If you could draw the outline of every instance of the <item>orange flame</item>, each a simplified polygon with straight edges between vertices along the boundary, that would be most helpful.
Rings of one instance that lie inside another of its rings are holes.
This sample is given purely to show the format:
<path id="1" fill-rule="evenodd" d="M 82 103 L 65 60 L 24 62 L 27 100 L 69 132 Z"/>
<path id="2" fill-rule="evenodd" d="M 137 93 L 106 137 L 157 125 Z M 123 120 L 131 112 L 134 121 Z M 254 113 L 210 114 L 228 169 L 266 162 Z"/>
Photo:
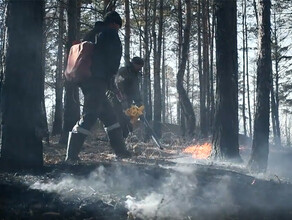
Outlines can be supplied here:
<path id="1" fill-rule="evenodd" d="M 206 159 L 210 156 L 212 148 L 212 145 L 209 143 L 207 142 L 201 145 L 194 145 L 190 146 L 183 150 L 184 153 L 192 154 L 192 157 L 196 159 Z"/>

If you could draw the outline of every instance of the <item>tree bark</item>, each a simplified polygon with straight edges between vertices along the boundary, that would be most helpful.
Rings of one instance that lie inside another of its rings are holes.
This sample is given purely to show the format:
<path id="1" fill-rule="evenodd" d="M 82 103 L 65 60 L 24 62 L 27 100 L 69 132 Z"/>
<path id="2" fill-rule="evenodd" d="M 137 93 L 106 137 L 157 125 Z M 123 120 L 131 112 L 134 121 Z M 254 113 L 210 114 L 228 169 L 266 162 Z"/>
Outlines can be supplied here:
<path id="1" fill-rule="evenodd" d="M 208 1 L 204 0 L 202 2 L 202 22 L 203 30 L 202 28 L 203 58 L 203 65 L 202 80 L 202 84 L 200 87 L 202 90 L 201 104 L 203 105 L 201 109 L 201 133 L 202 137 L 206 137 L 208 136 L 209 126 L 209 102 L 208 104 L 209 96 L 209 49 L 208 28 Z"/>
<path id="2" fill-rule="evenodd" d="M 144 60 L 145 64 L 143 70 L 144 70 L 143 74 L 143 78 L 142 82 L 143 82 L 142 86 L 143 96 L 143 102 L 145 106 L 146 118 L 148 121 L 152 120 L 152 107 L 151 92 L 150 87 L 151 89 L 150 70 L 150 59 L 149 38 L 149 34 L 148 36 L 149 28 L 149 15 L 148 17 L 149 11 L 149 0 L 145 0 L 144 3 L 144 14 L 145 18 L 144 29 Z M 147 140 L 150 138 L 149 133 L 146 128 L 144 135 L 144 139 Z"/>
<path id="3" fill-rule="evenodd" d="M 34 168 L 42 167 L 43 163 L 43 154 L 42 136 L 37 132 L 41 123 L 41 111 L 43 76 L 42 60 L 43 52 L 42 48 L 43 44 L 44 1 L 37 0 L 23 1 L 10 0 L 8 3 L 7 14 L 7 40 L 6 57 L 4 69 L 5 76 L 3 86 L 2 101 L 3 99 L 3 111 L 2 126 L 3 130 L 2 139 L 1 158 L 6 167 L 12 167 L 17 169 Z"/>
<path id="4" fill-rule="evenodd" d="M 58 45 L 57 66 L 56 72 L 55 93 L 55 106 L 54 119 L 52 129 L 52 135 L 54 135 L 61 134 L 62 130 L 63 114 L 63 101 L 62 103 L 63 95 L 63 82 L 62 78 L 63 68 L 63 47 L 64 27 L 64 20 L 63 22 L 64 16 L 64 4 L 63 0 L 59 1 L 59 12 L 58 39 Z"/>
<path id="5" fill-rule="evenodd" d="M 212 155 L 213 159 L 218 159 L 240 161 L 238 138 L 238 75 L 237 52 L 237 23 L 236 4 L 236 0 L 215 0 L 216 14 L 216 64 L 217 68 L 216 83 L 216 102 L 215 119 L 212 144 L 213 144 Z"/>
<path id="6" fill-rule="evenodd" d="M 213 66 L 214 60 L 214 45 L 215 27 L 215 13 L 214 0 L 212 0 L 211 6 L 212 8 L 212 21 L 210 39 L 210 120 L 210 131 L 214 126 L 214 119 L 215 109 L 214 92 L 214 70 Z"/>
<path id="7" fill-rule="evenodd" d="M 182 58 L 180 63 L 177 75 L 177 84 L 176 84 L 182 111 L 183 115 L 186 120 L 185 119 L 186 130 L 186 134 L 185 134 L 187 138 L 193 138 L 195 134 L 195 124 L 196 124 L 194 111 L 191 103 L 185 89 L 184 90 L 183 82 L 186 66 L 186 64 L 188 57 L 190 39 L 191 17 L 191 5 L 190 0 L 185 0 L 186 8 L 186 22 L 184 30 L 184 37 L 182 47 Z"/>
<path id="8" fill-rule="evenodd" d="M 154 66 L 155 64 L 154 71 L 154 130 L 158 137 L 161 137 L 161 113 L 162 109 L 161 96 L 161 80 L 160 73 L 161 67 L 160 69 L 161 63 L 161 54 L 162 40 L 163 20 L 163 0 L 160 0 L 159 7 L 159 17 L 157 45 L 157 48 L 155 53 L 156 55 L 154 61 Z"/>
<path id="9" fill-rule="evenodd" d="M 245 137 L 247 135 L 246 122 L 246 110 L 245 106 L 246 104 L 245 100 L 246 86 L 246 78 L 245 80 L 246 72 L 246 65 L 245 67 L 246 62 L 245 41 L 248 40 L 244 37 L 246 36 L 245 33 L 247 30 L 245 29 L 246 15 L 246 0 L 242 0 L 242 40 L 243 38 L 242 46 L 243 44 L 242 53 L 242 57 L 243 61 L 242 63 L 243 67 L 242 68 L 242 101 L 242 116 L 244 132 Z"/>
<path id="10" fill-rule="evenodd" d="M 253 140 L 251 157 L 249 161 L 248 166 L 252 171 L 259 172 L 265 172 L 267 168 L 268 157 L 269 151 L 269 122 L 270 102 L 269 97 L 271 89 L 271 76 L 272 72 L 271 49 L 271 39 L 270 26 L 271 28 L 270 19 L 270 14 L 271 0 L 260 0 L 258 5 L 259 21 L 258 36 L 259 34 L 259 52 L 257 64 L 257 99 L 255 116 L 254 125 L 254 135 Z"/>
<path id="11" fill-rule="evenodd" d="M 128 64 L 130 61 L 130 13 L 129 0 L 125 0 L 125 32 L 124 43 L 125 41 L 124 50 L 124 59 L 126 64 Z"/>
<path id="12" fill-rule="evenodd" d="M 206 112 L 205 103 L 205 95 L 204 80 L 203 76 L 202 59 L 202 48 L 201 31 L 202 21 L 201 23 L 202 17 L 202 9 L 201 4 L 202 6 L 201 0 L 198 0 L 197 22 L 198 32 L 198 69 L 200 88 L 200 133 L 203 134 L 205 133 L 206 127 L 206 115 L 205 110 Z"/>
<path id="13" fill-rule="evenodd" d="M 274 40 L 275 40 L 274 44 L 275 52 L 274 51 L 275 57 L 275 89 L 274 86 L 274 80 L 272 76 L 271 97 L 271 104 L 272 112 L 271 110 L 272 116 L 273 132 L 274 142 L 275 146 L 280 147 L 281 147 L 281 134 L 280 130 L 279 111 L 279 99 L 278 95 L 279 89 L 279 70 L 280 52 L 278 51 L 279 47 L 278 45 L 277 26 L 276 16 L 274 12 Z"/>
<path id="14" fill-rule="evenodd" d="M 246 71 L 246 83 L 247 95 L 248 113 L 249 119 L 248 117 L 249 127 L 249 136 L 252 137 L 252 116 L 251 111 L 250 94 L 250 89 L 249 84 L 250 86 L 249 79 L 249 51 L 248 47 L 247 24 L 247 20 L 246 18 L 244 22 L 245 30 L 246 30 L 245 33 L 245 55 L 246 65 L 245 63 Z"/>
<path id="15" fill-rule="evenodd" d="M 76 122 L 79 120 L 80 116 L 79 90 L 79 88 L 75 85 L 66 81 L 65 86 L 64 109 L 64 116 L 63 129 L 61 137 L 59 141 L 60 143 L 64 144 L 68 143 L 67 142 L 69 131 L 71 131 Z M 77 7 L 78 3 L 81 0 L 68 0 L 68 34 L 68 38 L 66 48 L 67 54 L 68 54 L 73 41 L 79 39 L 78 18 L 79 17 L 80 19 L 80 15 L 78 15 L 78 11 Z"/>
<path id="16" fill-rule="evenodd" d="M 162 112 L 162 122 L 165 123 L 166 123 L 166 113 L 167 109 L 166 100 L 167 102 L 166 93 L 166 79 L 165 62 L 165 39 L 163 36 L 162 43 L 162 72 L 162 91 L 161 96 Z"/>

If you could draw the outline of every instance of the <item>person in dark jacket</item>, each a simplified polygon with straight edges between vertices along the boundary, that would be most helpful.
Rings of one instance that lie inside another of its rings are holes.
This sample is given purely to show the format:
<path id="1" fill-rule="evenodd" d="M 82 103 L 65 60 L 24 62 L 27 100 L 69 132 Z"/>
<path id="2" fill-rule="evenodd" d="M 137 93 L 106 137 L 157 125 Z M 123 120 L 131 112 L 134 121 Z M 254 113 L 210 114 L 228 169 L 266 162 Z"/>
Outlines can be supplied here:
<path id="1" fill-rule="evenodd" d="M 94 28 L 86 34 L 82 40 L 83 41 L 89 41 L 93 43 L 97 44 L 98 39 L 99 35 L 103 30 L 105 27 L 105 25 L 103 21 L 98 21 L 96 22 L 95 23 Z"/>
<path id="2" fill-rule="evenodd" d="M 117 98 L 112 101 L 117 116 L 122 128 L 124 137 L 125 139 L 132 130 L 132 126 L 129 118 L 125 115 L 124 110 L 128 109 L 133 104 L 140 106 L 142 105 L 142 101 L 139 84 L 141 76 L 141 71 L 144 65 L 144 60 L 139 57 L 133 57 L 130 63 L 124 67 L 120 68 L 117 75 L 115 77 L 115 84 L 118 91 L 117 94 Z"/>
<path id="3" fill-rule="evenodd" d="M 98 42 L 94 50 L 91 69 L 93 75 L 87 81 L 83 82 L 80 86 L 84 96 L 83 116 L 75 125 L 69 135 L 67 147 L 67 152 L 65 160 L 74 162 L 79 159 L 78 155 L 85 140 L 86 136 L 90 134 L 90 130 L 96 122 L 98 118 L 103 122 L 106 131 L 112 148 L 118 157 L 131 157 L 130 153 L 126 148 L 122 134 L 122 129 L 116 118 L 115 113 L 107 98 L 106 93 L 111 78 L 117 73 L 120 63 L 122 52 L 122 48 L 120 39 L 117 32 L 122 25 L 122 20 L 118 13 L 114 11 L 106 13 L 104 20 L 104 26 L 98 36 Z M 91 35 L 88 39 L 95 39 Z"/>

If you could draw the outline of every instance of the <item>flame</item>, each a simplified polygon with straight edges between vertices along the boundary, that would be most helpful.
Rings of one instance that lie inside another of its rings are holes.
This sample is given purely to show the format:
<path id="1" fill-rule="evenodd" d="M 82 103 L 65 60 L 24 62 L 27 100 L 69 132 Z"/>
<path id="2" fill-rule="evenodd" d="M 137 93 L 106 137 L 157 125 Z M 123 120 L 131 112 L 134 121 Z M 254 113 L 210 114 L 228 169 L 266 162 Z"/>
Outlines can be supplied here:
<path id="1" fill-rule="evenodd" d="M 183 152 L 186 153 L 192 154 L 192 157 L 196 159 L 206 159 L 210 156 L 212 148 L 212 145 L 209 143 L 207 142 L 201 145 L 196 145 L 188 146 L 185 150 L 184 148 Z"/>

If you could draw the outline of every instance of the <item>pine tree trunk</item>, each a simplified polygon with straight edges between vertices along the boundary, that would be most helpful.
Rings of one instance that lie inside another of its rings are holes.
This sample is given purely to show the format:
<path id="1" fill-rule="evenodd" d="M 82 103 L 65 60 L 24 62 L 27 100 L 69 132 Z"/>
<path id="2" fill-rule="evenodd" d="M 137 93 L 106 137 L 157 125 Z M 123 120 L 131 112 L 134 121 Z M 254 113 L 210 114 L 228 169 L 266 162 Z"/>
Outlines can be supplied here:
<path id="1" fill-rule="evenodd" d="M 4 2 L 0 3 L 1 10 L 0 19 L 0 27 L 4 29 L 1 31 L 0 40 L 0 68 L 1 66 L 0 73 L 0 96 L 2 92 L 3 78 L 4 80 L 3 66 L 4 68 L 3 61 L 4 55 L 5 41 L 6 43 L 5 36 L 4 26 L 5 24 L 5 8 L 7 4 L 7 2 Z M 0 124 L 2 124 L 2 99 L 0 99 Z M 2 128 L 0 125 L 0 138 L 2 135 Z"/>
<path id="2" fill-rule="evenodd" d="M 245 137 L 247 135 L 246 122 L 246 111 L 245 104 L 246 106 L 245 97 L 246 90 L 245 88 L 246 84 L 245 83 L 246 69 L 246 65 L 245 67 L 246 62 L 245 41 L 247 40 L 245 37 L 245 31 L 248 31 L 245 29 L 246 11 L 246 0 L 243 0 L 242 3 L 242 40 L 243 38 L 242 46 L 243 44 L 242 53 L 242 60 L 243 58 L 242 65 L 243 65 L 242 70 L 242 91 L 242 116 L 244 132 Z"/>
<path id="3" fill-rule="evenodd" d="M 209 118 L 209 114 L 208 116 L 209 110 L 208 106 L 209 94 L 208 95 L 209 87 L 209 49 L 208 28 L 208 1 L 204 0 L 203 2 L 202 0 L 202 24 L 203 30 L 202 28 L 203 52 L 203 65 L 202 80 L 202 84 L 200 87 L 202 90 L 202 111 L 202 115 L 201 120 L 202 118 L 201 125 L 201 133 L 203 137 L 207 137 L 209 128 L 208 129 L 209 122 L 208 124 Z"/>
<path id="4" fill-rule="evenodd" d="M 130 13 L 129 0 L 125 0 L 125 4 L 124 2 L 125 8 L 125 32 L 124 43 L 125 41 L 124 50 L 124 59 L 126 64 L 130 62 Z"/>
<path id="5" fill-rule="evenodd" d="M 182 58 L 179 67 L 177 75 L 177 90 L 179 95 L 179 99 L 181 106 L 182 112 L 185 119 L 186 132 L 185 136 L 188 138 L 193 138 L 195 134 L 195 124 L 196 124 L 194 111 L 193 108 L 183 84 L 184 76 L 186 67 L 186 63 L 188 59 L 189 45 L 190 36 L 191 20 L 191 5 L 190 0 L 186 0 L 185 2 L 186 6 L 186 22 L 184 30 L 184 36 L 182 48 Z"/>
<path id="6" fill-rule="evenodd" d="M 250 86 L 249 79 L 249 55 L 248 51 L 249 51 L 248 47 L 247 24 L 247 20 L 246 18 L 244 22 L 245 30 L 245 47 L 245 53 L 246 65 L 245 63 L 246 71 L 246 87 L 248 107 L 248 113 L 249 131 L 249 136 L 252 137 L 252 116 L 251 111 L 250 94 L 250 89 L 249 84 Z"/>
<path id="7" fill-rule="evenodd" d="M 216 64 L 217 68 L 216 81 L 216 100 L 215 121 L 214 125 L 212 158 L 216 159 L 225 159 L 229 160 L 240 161 L 238 138 L 238 75 L 237 52 L 237 25 L 236 4 L 236 0 L 215 0 L 216 12 Z"/>
<path id="8" fill-rule="evenodd" d="M 280 131 L 279 112 L 279 100 L 278 96 L 279 86 L 279 63 L 280 59 L 279 55 L 278 46 L 277 25 L 276 16 L 274 13 L 274 35 L 275 43 L 274 41 L 275 47 L 275 75 L 275 90 L 273 84 L 273 79 L 272 77 L 271 97 L 272 118 L 273 130 L 274 142 L 275 146 L 280 147 L 281 147 L 281 135 Z"/>
<path id="9" fill-rule="evenodd" d="M 54 119 L 52 129 L 52 135 L 54 135 L 61 134 L 62 130 L 63 114 L 63 101 L 62 103 L 63 95 L 63 83 L 62 79 L 63 67 L 63 45 L 64 25 L 64 20 L 63 22 L 64 16 L 64 2 L 61 0 L 59 3 L 59 14 L 58 45 L 57 66 L 56 72 L 55 93 L 55 108 Z"/>
<path id="10" fill-rule="evenodd" d="M 200 87 L 200 132 L 202 135 L 204 134 L 206 130 L 206 126 L 205 121 L 206 123 L 205 103 L 205 93 L 203 76 L 202 59 L 202 52 L 201 27 L 202 23 L 201 21 L 202 17 L 201 0 L 198 0 L 197 24 L 198 30 L 198 68 Z"/>
<path id="11" fill-rule="evenodd" d="M 214 126 L 214 119 L 215 109 L 214 92 L 214 70 L 213 66 L 214 58 L 214 45 L 215 27 L 215 13 L 214 0 L 212 0 L 212 21 L 210 39 L 210 128 L 212 129 Z"/>
<path id="12" fill-rule="evenodd" d="M 265 172 L 267 168 L 268 157 L 269 151 L 269 122 L 270 102 L 269 98 L 271 86 L 272 63 L 271 60 L 271 38 L 270 29 L 271 25 L 270 22 L 270 14 L 271 0 L 260 0 L 258 8 L 259 18 L 259 27 L 258 31 L 259 39 L 259 53 L 257 65 L 257 99 L 255 116 L 254 125 L 254 135 L 253 140 L 251 157 L 248 164 L 249 168 L 253 171 L 260 172 Z"/>
<path id="13" fill-rule="evenodd" d="M 162 122 L 165 123 L 166 123 L 166 113 L 167 109 L 166 104 L 167 99 L 166 96 L 166 79 L 165 62 L 165 39 L 163 36 L 162 43 L 162 75 L 162 91 L 161 96 L 162 112 Z"/>
<path id="14" fill-rule="evenodd" d="M 69 131 L 71 131 L 76 122 L 79 120 L 80 116 L 79 90 L 79 88 L 75 85 L 66 81 L 65 86 L 64 109 L 64 116 L 63 129 L 61 137 L 59 141 L 60 143 L 64 144 L 68 143 L 67 142 Z M 78 11 L 77 7 L 79 3 L 80 0 L 76 1 L 77 0 L 69 0 L 68 3 L 68 39 L 66 47 L 67 53 L 68 54 L 73 41 L 79 39 L 78 18 L 79 17 L 80 19 L 80 15 L 78 15 Z"/>
<path id="15" fill-rule="evenodd" d="M 149 28 L 149 15 L 148 17 L 149 11 L 149 0 L 145 0 L 144 3 L 144 15 L 145 19 L 144 30 L 144 55 L 145 53 L 144 60 L 145 64 L 143 69 L 144 71 L 143 76 L 142 87 L 143 95 L 143 99 L 145 107 L 146 118 L 148 121 L 152 120 L 152 108 L 151 93 L 150 86 L 151 88 L 150 73 L 150 60 L 149 39 L 149 34 L 148 36 Z M 148 140 L 150 136 L 147 130 L 145 130 L 144 135 L 144 140 Z"/>
<path id="16" fill-rule="evenodd" d="M 158 137 L 161 137 L 161 110 L 162 106 L 161 101 L 161 79 L 160 75 L 161 69 L 160 70 L 161 62 L 161 55 L 162 39 L 163 19 L 163 0 L 160 0 L 159 7 L 159 17 L 157 45 L 156 55 L 154 61 L 154 66 L 155 64 L 154 71 L 154 126 L 154 130 Z"/>
<path id="17" fill-rule="evenodd" d="M 42 60 L 43 33 L 44 1 L 35 0 L 27 1 L 21 1 L 11 0 L 8 2 L 7 15 L 7 40 L 6 57 L 4 69 L 5 79 L 4 78 L 2 98 L 3 105 L 2 129 L 3 127 L 1 155 L 2 162 L 4 161 L 5 167 L 11 167 L 19 169 L 30 168 L 40 168 L 43 164 L 43 155 L 42 136 L 37 132 L 41 123 L 41 111 L 43 76 Z"/>

